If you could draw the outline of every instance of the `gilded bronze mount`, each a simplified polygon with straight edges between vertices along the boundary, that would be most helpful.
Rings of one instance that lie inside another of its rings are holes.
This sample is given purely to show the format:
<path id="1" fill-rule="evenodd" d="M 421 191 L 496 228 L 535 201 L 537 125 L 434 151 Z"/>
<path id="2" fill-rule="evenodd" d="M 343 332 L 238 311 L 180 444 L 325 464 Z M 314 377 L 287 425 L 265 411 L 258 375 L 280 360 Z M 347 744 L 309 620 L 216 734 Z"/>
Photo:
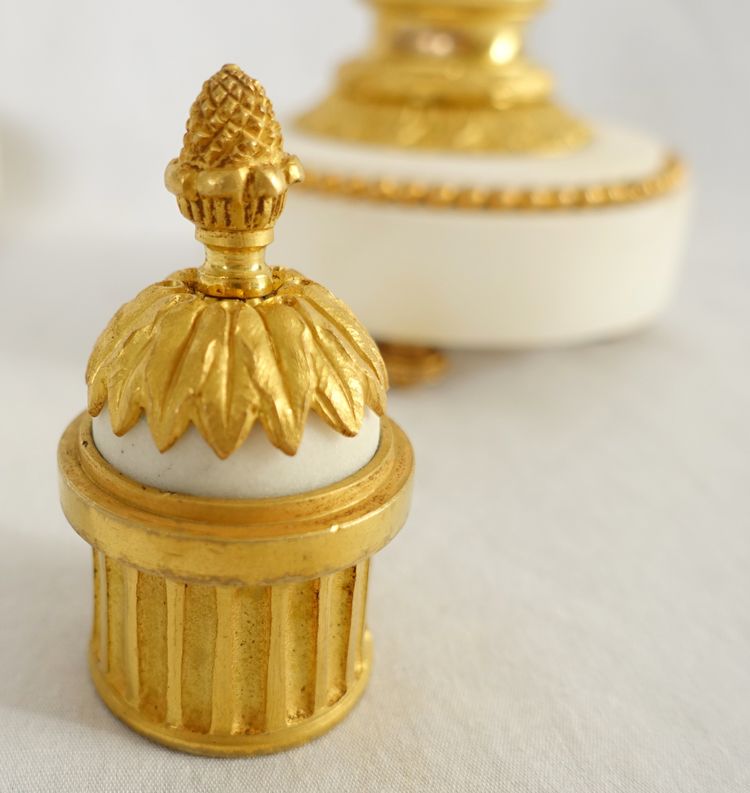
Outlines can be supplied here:
<path id="1" fill-rule="evenodd" d="M 410 443 L 395 423 L 383 418 L 379 449 L 371 462 L 356 474 L 329 487 L 296 496 L 257 500 L 209 499 L 157 490 L 129 479 L 107 463 L 94 446 L 90 417 L 84 414 L 71 423 L 59 443 L 62 507 L 71 525 L 94 549 L 95 620 L 90 649 L 91 672 L 98 691 L 115 715 L 144 736 L 186 752 L 222 756 L 238 756 L 279 750 L 315 738 L 344 718 L 365 688 L 370 666 L 371 640 L 365 626 L 365 608 L 370 557 L 394 537 L 405 521 L 410 497 L 413 461 Z"/>

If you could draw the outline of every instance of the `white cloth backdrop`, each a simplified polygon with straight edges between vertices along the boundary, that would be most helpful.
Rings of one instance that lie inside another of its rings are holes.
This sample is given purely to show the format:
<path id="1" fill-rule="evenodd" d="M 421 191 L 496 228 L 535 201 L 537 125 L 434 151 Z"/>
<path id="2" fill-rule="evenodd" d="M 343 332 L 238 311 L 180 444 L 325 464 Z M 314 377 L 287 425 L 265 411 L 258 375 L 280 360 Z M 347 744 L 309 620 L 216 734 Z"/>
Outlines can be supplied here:
<path id="1" fill-rule="evenodd" d="M 333 64 L 363 40 L 366 16 L 351 0 L 259 3 L 134 2 L 9 2 L 0 7 L 0 146 L 3 158 L 0 341 L 0 531 L 0 789 L 1 793 L 225 791 L 432 791 L 736 793 L 750 789 L 750 342 L 747 210 L 748 7 L 728 0 L 557 1 L 535 29 L 534 47 L 556 70 L 568 105 L 651 129 L 677 145 L 694 162 L 700 193 L 682 288 L 670 313 L 655 330 L 623 341 L 578 349 L 519 355 L 457 355 L 451 377 L 435 387 L 392 394 L 391 412 L 411 434 L 419 458 L 414 507 L 406 530 L 374 562 L 369 617 L 377 652 L 370 690 L 351 716 L 326 737 L 300 749 L 267 758 L 227 761 L 187 757 L 153 745 L 120 725 L 96 698 L 84 664 L 90 617 L 89 551 L 66 525 L 57 505 L 55 447 L 64 424 L 84 405 L 83 369 L 94 338 L 114 309 L 144 284 L 199 258 L 191 233 L 161 184 L 162 168 L 178 151 L 186 110 L 204 78 L 226 61 L 236 61 L 262 79 L 282 112 L 303 106 L 322 90 Z"/>

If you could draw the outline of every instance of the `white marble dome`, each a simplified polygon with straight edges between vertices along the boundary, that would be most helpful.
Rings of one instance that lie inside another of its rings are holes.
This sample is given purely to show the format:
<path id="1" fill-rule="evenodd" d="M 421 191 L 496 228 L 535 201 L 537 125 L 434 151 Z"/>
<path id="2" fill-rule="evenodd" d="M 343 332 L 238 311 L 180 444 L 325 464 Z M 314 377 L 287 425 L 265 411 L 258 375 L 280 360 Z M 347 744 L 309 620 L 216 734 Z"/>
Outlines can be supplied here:
<path id="1" fill-rule="evenodd" d="M 290 456 L 273 446 L 260 426 L 255 426 L 243 444 L 225 460 L 219 458 L 193 426 L 166 452 L 159 452 L 144 418 L 119 438 L 112 430 L 109 413 L 106 408 L 93 421 L 93 436 L 98 452 L 118 471 L 143 484 L 162 490 L 206 497 L 251 499 L 276 497 L 301 493 L 330 485 L 351 475 L 368 463 L 378 448 L 380 433 L 380 419 L 374 412 L 367 410 L 359 433 L 353 437 L 347 437 L 335 431 L 314 414 L 309 415 L 302 440 L 295 454 Z"/>

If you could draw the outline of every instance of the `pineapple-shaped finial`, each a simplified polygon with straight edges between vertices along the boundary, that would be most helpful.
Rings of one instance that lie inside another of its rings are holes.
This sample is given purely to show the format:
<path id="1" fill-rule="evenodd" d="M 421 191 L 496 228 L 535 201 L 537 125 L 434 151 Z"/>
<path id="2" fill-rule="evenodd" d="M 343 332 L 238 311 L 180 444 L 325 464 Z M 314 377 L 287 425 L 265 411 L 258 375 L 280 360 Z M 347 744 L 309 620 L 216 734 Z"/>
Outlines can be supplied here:
<path id="1" fill-rule="evenodd" d="M 302 170 L 297 158 L 283 151 L 281 129 L 263 87 L 235 65 L 227 65 L 206 81 L 191 109 L 180 155 L 169 163 L 165 176 L 167 188 L 176 195 L 180 212 L 205 232 L 254 232 L 271 229 L 283 208 L 286 191 L 289 185 L 301 180 Z"/>
<path id="2" fill-rule="evenodd" d="M 268 295 L 273 289 L 272 273 L 265 261 L 264 249 L 273 240 L 273 227 L 283 209 L 288 187 L 304 177 L 298 158 L 284 152 L 280 126 L 262 86 L 235 65 L 227 65 L 206 81 L 191 108 L 180 155 L 168 164 L 165 175 L 166 186 L 176 197 L 181 214 L 197 225 L 196 237 L 206 245 L 206 259 L 198 274 L 197 289 L 215 297 L 255 298 Z"/>
<path id="3" fill-rule="evenodd" d="M 283 154 L 281 129 L 270 101 L 261 85 L 242 71 L 237 65 L 226 65 L 206 82 L 191 108 L 179 161 L 201 169 L 228 168 L 264 163 L 278 163 Z"/>

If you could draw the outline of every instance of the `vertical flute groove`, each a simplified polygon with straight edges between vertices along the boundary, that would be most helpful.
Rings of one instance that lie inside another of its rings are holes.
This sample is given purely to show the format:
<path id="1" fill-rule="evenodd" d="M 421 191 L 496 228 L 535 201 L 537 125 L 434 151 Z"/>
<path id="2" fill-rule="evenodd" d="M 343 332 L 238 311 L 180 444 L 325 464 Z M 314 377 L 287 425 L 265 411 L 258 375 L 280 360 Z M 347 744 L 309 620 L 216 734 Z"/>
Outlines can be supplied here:
<path id="1" fill-rule="evenodd" d="M 287 591 L 286 586 L 278 585 L 271 588 L 271 617 L 266 710 L 266 730 L 270 731 L 286 726 L 286 639 L 285 635 L 286 625 Z"/>
<path id="2" fill-rule="evenodd" d="M 167 619 L 167 700 L 166 715 L 167 723 L 171 726 L 178 727 L 182 725 L 182 667 L 183 649 L 185 584 L 167 579 L 166 584 Z"/>
<path id="3" fill-rule="evenodd" d="M 125 697 L 128 702 L 138 708 L 140 695 L 138 643 L 137 600 L 138 579 L 139 573 L 135 568 L 128 566 L 123 566 L 124 579 L 123 616 L 123 628 L 124 632 L 123 649 L 123 660 L 125 687 Z"/>
<path id="4" fill-rule="evenodd" d="M 125 695 L 125 612 L 125 580 L 123 564 L 105 555 L 107 590 L 107 614 L 107 675 L 111 684 L 121 696 Z"/>
<path id="5" fill-rule="evenodd" d="M 211 733 L 230 734 L 234 731 L 235 721 L 232 672 L 233 658 L 234 616 L 234 588 L 225 586 L 216 587 L 217 627 L 213 674 Z"/>
<path id="6" fill-rule="evenodd" d="M 367 594 L 367 588 L 369 569 L 369 558 L 358 564 L 355 569 L 354 586 L 352 598 L 352 609 L 346 665 L 346 683 L 347 689 L 353 685 L 360 673 L 362 660 L 361 656 L 365 617 L 365 606 Z"/>
<path id="7" fill-rule="evenodd" d="M 240 588 L 235 595 L 235 607 L 233 673 L 233 689 L 235 701 L 235 729 L 239 732 L 257 733 L 264 729 L 267 697 L 268 667 L 270 640 L 271 596 L 269 587 Z"/>
<path id="8" fill-rule="evenodd" d="M 238 738 L 276 732 L 326 713 L 361 682 L 365 600 L 369 561 L 314 579 L 265 587 L 244 588 L 227 585 L 184 584 L 176 580 L 145 573 L 95 551 L 94 560 L 95 617 L 92 644 L 95 664 L 107 672 L 107 683 L 127 707 L 139 711 L 146 719 L 178 733 Z"/>
<path id="9" fill-rule="evenodd" d="M 91 646 L 94 652 L 97 665 L 99 662 L 99 571 L 98 557 L 96 549 L 92 547 L 93 575 L 93 616 L 93 621 L 91 639 Z"/>
<path id="10" fill-rule="evenodd" d="M 325 576 L 320 579 L 318 594 L 318 602 L 316 656 L 315 695 L 314 710 L 327 705 L 329 686 L 329 626 L 331 599 L 331 576 Z"/>
<path id="11" fill-rule="evenodd" d="M 98 584 L 97 602 L 98 610 L 97 621 L 98 619 L 98 660 L 100 669 L 106 674 L 109 666 L 108 657 L 108 624 L 107 581 L 107 568 L 105 555 L 102 551 L 96 550 L 95 552 L 97 560 Z"/>
<path id="12" fill-rule="evenodd" d="M 166 582 L 164 578 L 139 571 L 137 591 L 137 607 L 138 611 L 137 626 L 140 710 L 156 720 L 164 721 L 166 717 L 167 661 L 167 623 Z"/>

